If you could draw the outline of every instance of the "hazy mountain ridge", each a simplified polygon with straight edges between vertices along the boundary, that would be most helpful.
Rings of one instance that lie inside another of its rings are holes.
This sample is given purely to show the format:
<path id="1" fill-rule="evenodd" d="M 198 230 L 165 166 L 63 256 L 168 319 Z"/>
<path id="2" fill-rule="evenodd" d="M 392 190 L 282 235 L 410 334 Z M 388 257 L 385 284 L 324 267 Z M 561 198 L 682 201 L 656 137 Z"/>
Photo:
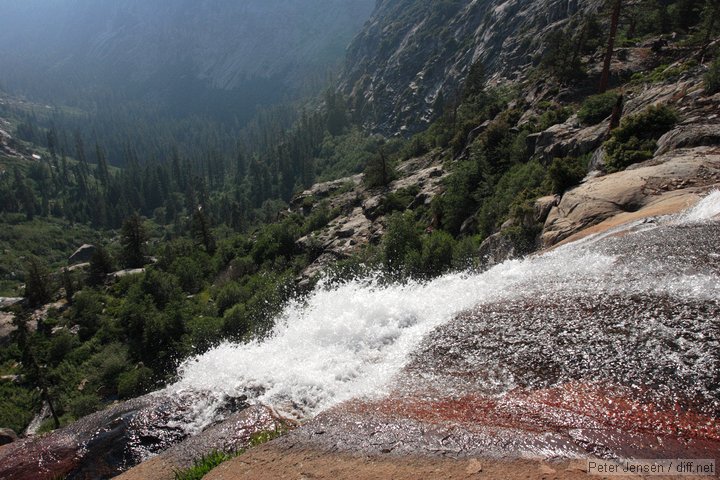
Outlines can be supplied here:
<path id="1" fill-rule="evenodd" d="M 136 0 L 106 1 L 75 0 L 71 2 L 33 0 L 10 3 L 0 21 L 0 62 L 7 66 L 0 78 L 12 88 L 38 76 L 46 78 L 35 90 L 63 90 L 58 83 L 72 82 L 82 89 L 108 83 L 121 91 L 164 90 L 181 77 L 187 82 L 199 82 L 207 88 L 227 90 L 247 87 L 247 80 L 272 78 L 278 88 L 297 89 L 309 74 L 314 74 L 341 60 L 346 45 L 368 16 L 373 2 L 369 0 L 352 1 L 320 0 L 300 1 L 284 0 L 233 2 L 225 0 L 158 2 L 144 2 Z"/>

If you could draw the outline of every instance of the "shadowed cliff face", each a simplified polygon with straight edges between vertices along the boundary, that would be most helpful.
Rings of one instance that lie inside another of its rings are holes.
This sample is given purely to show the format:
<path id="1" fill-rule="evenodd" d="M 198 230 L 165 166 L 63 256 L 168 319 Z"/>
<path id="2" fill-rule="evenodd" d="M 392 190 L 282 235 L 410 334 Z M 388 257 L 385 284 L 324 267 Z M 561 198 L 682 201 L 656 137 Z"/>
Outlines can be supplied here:
<path id="1" fill-rule="evenodd" d="M 443 1 L 385 0 L 378 3 L 371 18 L 349 47 L 348 58 L 340 87 L 351 99 L 355 115 L 370 128 L 388 134 L 422 131 L 441 111 L 443 103 L 453 99 L 474 61 L 481 61 L 489 78 L 518 79 L 524 68 L 533 62 L 533 57 L 542 51 L 543 36 L 548 30 L 561 25 L 576 13 L 594 10 L 599 2 L 594 0 L 503 0 Z"/>

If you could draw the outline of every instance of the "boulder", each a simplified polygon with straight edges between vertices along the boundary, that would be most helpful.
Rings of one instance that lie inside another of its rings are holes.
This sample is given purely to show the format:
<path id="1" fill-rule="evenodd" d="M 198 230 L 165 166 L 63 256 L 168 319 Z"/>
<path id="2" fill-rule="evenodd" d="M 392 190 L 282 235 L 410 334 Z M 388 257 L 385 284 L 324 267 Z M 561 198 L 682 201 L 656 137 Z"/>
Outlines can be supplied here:
<path id="1" fill-rule="evenodd" d="M 603 123 L 585 128 L 579 124 L 576 117 L 572 117 L 564 123 L 554 125 L 537 135 L 527 140 L 528 145 L 534 145 L 535 155 L 547 163 L 556 157 L 579 156 L 588 153 L 599 147 L 606 137 L 608 126 Z"/>
<path id="2" fill-rule="evenodd" d="M 350 186 L 353 188 L 357 186 L 361 183 L 362 175 L 357 175 L 349 177 L 341 178 L 336 180 L 314 184 L 312 187 L 304 191 L 292 199 L 291 203 L 295 208 L 303 205 L 305 199 L 311 198 L 320 199 L 329 197 L 341 189 Z"/>
<path id="3" fill-rule="evenodd" d="M 661 155 L 678 148 L 688 148 L 692 147 L 716 145 L 720 144 L 720 124 L 692 124 L 690 125 L 681 125 L 663 135 L 658 141 L 658 147 L 654 155 Z"/>
<path id="4" fill-rule="evenodd" d="M 501 231 L 490 236 L 481 243 L 478 252 L 482 268 L 488 268 L 512 258 L 515 256 L 515 244 Z"/>
<path id="5" fill-rule="evenodd" d="M 591 158 L 588 165 L 588 172 L 603 172 L 605 169 L 605 164 L 607 155 L 604 146 L 602 146 L 596 149 Z"/>
<path id="6" fill-rule="evenodd" d="M 21 297 L 0 297 L 0 308 L 5 308 L 10 307 L 16 305 L 20 303 L 25 299 Z"/>
<path id="7" fill-rule="evenodd" d="M 690 150 L 677 150 L 633 166 L 623 171 L 600 177 L 591 178 L 581 185 L 565 193 L 557 206 L 552 208 L 546 220 L 541 238 L 542 246 L 549 247 L 587 228 L 598 224 L 614 216 L 631 212 L 636 212 L 657 202 L 669 193 L 686 190 L 690 193 L 708 189 L 720 184 L 720 149 L 709 147 L 698 147 Z"/>
<path id="8" fill-rule="evenodd" d="M 89 244 L 85 244 L 80 247 L 70 256 L 68 260 L 70 264 L 76 264 L 89 262 L 93 255 L 97 249 L 94 245 Z"/>
<path id="9" fill-rule="evenodd" d="M 5 445 L 17 441 L 18 437 L 16 433 L 11 429 L 7 428 L 0 428 L 0 445 Z"/>
<path id="10" fill-rule="evenodd" d="M 534 222 L 545 222 L 552 208 L 557 205 L 560 201 L 561 196 L 557 195 L 552 195 L 548 196 L 545 196 L 537 199 L 534 204 Z"/>
<path id="11" fill-rule="evenodd" d="M 378 217 L 383 214 L 382 203 L 382 195 L 377 195 L 366 199 L 362 203 L 362 209 L 365 216 L 370 220 L 374 220 Z"/>
<path id="12" fill-rule="evenodd" d="M 113 272 L 107 275 L 108 281 L 113 282 L 118 280 L 126 276 L 133 275 L 137 275 L 141 274 L 145 272 L 145 268 L 137 268 L 135 269 L 126 269 Z"/>

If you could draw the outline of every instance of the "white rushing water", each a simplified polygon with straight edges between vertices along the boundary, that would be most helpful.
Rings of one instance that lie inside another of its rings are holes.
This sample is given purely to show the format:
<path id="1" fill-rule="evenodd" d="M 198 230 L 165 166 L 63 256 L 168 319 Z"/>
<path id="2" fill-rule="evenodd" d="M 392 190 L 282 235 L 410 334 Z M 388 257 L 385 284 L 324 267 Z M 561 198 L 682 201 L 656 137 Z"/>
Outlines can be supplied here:
<path id="1" fill-rule="evenodd" d="M 720 216 L 720 190 L 714 190 L 704 198 L 695 206 L 689 209 L 683 216 L 683 220 L 690 223 L 711 220 Z"/>
<path id="2" fill-rule="evenodd" d="M 527 259 L 506 262 L 482 273 L 456 273 L 446 275 L 425 283 L 383 284 L 374 278 L 354 280 L 332 288 L 320 284 L 306 299 L 290 303 L 277 320 L 272 335 L 267 339 L 246 344 L 225 343 L 198 357 L 186 361 L 179 369 L 180 380 L 163 392 L 177 395 L 186 392 L 206 392 L 195 406 L 196 416 L 185 428 L 196 432 L 211 422 L 225 399 L 242 395 L 299 417 L 307 417 L 347 399 L 383 394 L 421 341 L 433 328 L 450 320 L 459 313 L 483 304 L 521 297 L 535 296 L 541 300 L 546 291 L 611 293 L 654 292 L 700 299 L 720 298 L 720 283 L 717 277 L 676 271 L 666 268 L 661 259 L 643 264 L 641 273 L 636 263 L 619 262 L 616 256 L 597 252 L 592 242 L 582 241 Z M 720 209 L 720 192 L 715 192 L 685 215 L 695 221 L 714 217 Z"/>

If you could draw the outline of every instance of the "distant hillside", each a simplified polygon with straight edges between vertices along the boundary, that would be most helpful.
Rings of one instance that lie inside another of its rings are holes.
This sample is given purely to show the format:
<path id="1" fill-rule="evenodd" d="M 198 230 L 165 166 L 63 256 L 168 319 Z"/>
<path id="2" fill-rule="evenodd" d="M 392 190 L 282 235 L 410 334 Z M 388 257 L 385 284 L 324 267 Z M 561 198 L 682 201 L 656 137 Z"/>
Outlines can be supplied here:
<path id="1" fill-rule="evenodd" d="M 0 23 L 0 80 L 8 89 L 48 100 L 81 103 L 88 100 L 138 99 L 181 111 L 252 107 L 302 93 L 305 84 L 322 79 L 327 68 L 343 58 L 346 46 L 368 17 L 374 0 L 251 0 L 247 1 L 215 0 L 200 1 L 118 0 L 25 0 L 4 2 Z"/>

